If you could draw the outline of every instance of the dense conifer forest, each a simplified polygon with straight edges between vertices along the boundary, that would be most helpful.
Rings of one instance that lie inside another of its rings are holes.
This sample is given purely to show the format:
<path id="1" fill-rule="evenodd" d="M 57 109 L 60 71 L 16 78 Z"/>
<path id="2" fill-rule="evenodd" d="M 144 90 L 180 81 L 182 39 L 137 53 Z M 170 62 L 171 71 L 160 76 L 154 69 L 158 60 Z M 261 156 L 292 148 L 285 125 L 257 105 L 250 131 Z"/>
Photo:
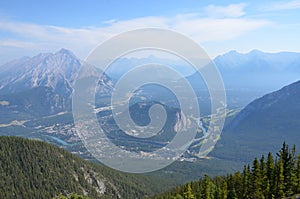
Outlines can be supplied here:
<path id="1" fill-rule="evenodd" d="M 47 143 L 15 137 L 2 137 L 0 139 L 0 198 L 101 198 L 146 198 L 161 191 L 157 187 L 163 187 L 163 181 L 145 176 L 138 176 L 129 174 L 121 173 L 97 164 L 88 162 L 64 150 Z M 300 193 L 300 155 L 296 155 L 296 146 L 290 147 L 284 142 L 282 148 L 275 154 L 270 153 L 265 157 L 255 158 L 251 165 L 245 165 L 243 171 L 223 176 L 217 176 L 212 178 L 207 175 L 199 180 L 182 185 L 160 195 L 154 196 L 155 199 L 167 199 L 171 198 L 182 199 L 191 199 L 195 198 L 212 199 L 238 199 L 242 198 L 249 199 L 296 198 L 296 195 Z"/>
<path id="2" fill-rule="evenodd" d="M 236 199 L 266 199 L 295 197 L 296 194 L 300 193 L 300 155 L 296 156 L 296 147 L 290 148 L 285 142 L 279 152 L 274 155 L 270 152 L 267 157 L 261 156 L 261 158 L 255 158 L 252 165 L 245 165 L 242 172 L 237 172 L 234 174 L 229 174 L 226 176 L 219 176 L 212 178 L 206 175 L 206 176 L 198 181 L 191 182 L 181 186 L 179 186 L 170 191 L 155 197 L 157 199 L 167 199 L 171 198 L 182 199 Z"/>
<path id="3" fill-rule="evenodd" d="M 99 164 L 86 161 L 67 151 L 50 144 L 44 142 L 16 137 L 0 136 L 0 198 L 35 198 L 39 199 L 46 198 L 81 198 L 80 195 L 91 198 L 142 198 L 148 195 L 152 195 L 161 191 L 162 185 L 166 183 L 161 179 L 152 179 L 148 176 L 128 174 L 116 171 Z"/>

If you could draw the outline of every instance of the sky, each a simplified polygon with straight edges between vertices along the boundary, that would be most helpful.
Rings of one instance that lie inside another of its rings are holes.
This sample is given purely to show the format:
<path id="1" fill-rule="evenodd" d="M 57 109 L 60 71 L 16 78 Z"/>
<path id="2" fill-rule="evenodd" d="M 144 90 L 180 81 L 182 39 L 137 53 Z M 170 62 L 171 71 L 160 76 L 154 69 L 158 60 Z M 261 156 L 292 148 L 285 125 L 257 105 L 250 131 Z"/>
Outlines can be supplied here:
<path id="1" fill-rule="evenodd" d="M 162 1 L 122 0 L 108 0 L 88 1 L 70 0 L 60 1 L 56 0 L 48 1 L 23 1 L 11 0 L 9 1 L 0 1 L 0 64 L 19 57 L 32 56 L 41 52 L 55 52 L 62 48 L 68 49 L 81 59 L 85 59 L 95 47 L 113 36 L 133 29 L 153 27 L 174 30 L 187 36 L 202 46 L 211 58 L 229 51 L 234 50 L 243 53 L 256 49 L 267 52 L 276 52 L 283 51 L 300 52 L 300 0 L 272 1 L 263 0 L 257 1 L 232 1 L 222 0 L 218 1 L 196 0 L 166 0 Z"/>

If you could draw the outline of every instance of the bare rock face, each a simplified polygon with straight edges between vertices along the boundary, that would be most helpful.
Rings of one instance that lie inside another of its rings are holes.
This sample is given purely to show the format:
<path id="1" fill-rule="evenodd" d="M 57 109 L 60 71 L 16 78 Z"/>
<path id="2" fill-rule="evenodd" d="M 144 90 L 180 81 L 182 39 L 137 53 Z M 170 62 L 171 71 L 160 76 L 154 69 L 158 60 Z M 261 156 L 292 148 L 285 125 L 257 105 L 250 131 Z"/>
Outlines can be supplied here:
<path id="1" fill-rule="evenodd" d="M 83 66 L 83 62 L 76 57 L 73 53 L 66 49 L 62 49 L 55 53 L 42 53 L 31 58 L 27 57 L 12 61 L 4 65 L 0 66 L 0 95 L 1 101 L 7 101 L 15 111 L 29 111 L 30 107 L 39 106 L 50 115 L 66 111 L 71 111 L 72 103 L 72 94 L 74 85 L 79 72 Z M 97 96 L 110 96 L 113 87 L 113 83 L 107 75 L 103 74 L 99 77 L 99 81 L 97 89 Z"/>

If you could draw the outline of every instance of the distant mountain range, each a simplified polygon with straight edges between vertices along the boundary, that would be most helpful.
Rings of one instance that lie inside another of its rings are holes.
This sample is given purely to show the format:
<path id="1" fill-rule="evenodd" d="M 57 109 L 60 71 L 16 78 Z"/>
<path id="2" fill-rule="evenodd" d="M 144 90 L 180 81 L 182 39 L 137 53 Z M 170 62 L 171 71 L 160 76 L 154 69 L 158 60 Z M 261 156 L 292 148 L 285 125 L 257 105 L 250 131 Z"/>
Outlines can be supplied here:
<path id="1" fill-rule="evenodd" d="M 26 57 L 12 61 L 0 67 L 0 135 L 15 135 L 33 138 L 38 138 L 64 147 L 71 151 L 75 151 L 82 156 L 90 158 L 76 136 L 71 111 L 71 98 L 73 90 L 74 82 L 83 62 L 68 50 L 63 49 L 55 53 L 40 54 L 32 58 Z M 290 145 L 300 141 L 296 133 L 300 130 L 297 116 L 300 112 L 299 95 L 299 82 L 256 100 L 248 105 L 235 117 L 231 116 L 227 121 L 222 137 L 211 155 L 218 158 L 236 161 L 247 161 L 262 153 L 276 150 L 285 139 Z M 299 78 L 300 64 L 300 53 L 265 53 L 256 50 L 246 54 L 241 54 L 233 51 L 217 57 L 214 60 L 222 75 L 227 90 L 228 108 L 233 109 L 240 108 L 246 105 L 255 98 Z M 97 95 L 99 99 L 97 107 L 109 113 L 108 105 L 114 82 L 108 75 L 104 75 L 99 81 L 99 87 Z M 196 91 L 200 102 L 205 107 L 200 110 L 209 115 L 210 99 L 207 90 L 203 89 L 204 83 L 198 73 L 187 77 Z M 153 95 L 151 99 L 156 99 L 162 96 L 163 92 L 155 92 L 152 87 L 148 93 L 146 89 L 140 93 Z M 138 119 L 148 118 L 138 115 Z M 142 63 L 135 59 L 133 63 Z M 153 62 L 156 57 L 150 57 Z"/>
<path id="2" fill-rule="evenodd" d="M 245 54 L 239 53 L 235 51 L 231 51 L 223 55 L 217 56 L 214 61 L 220 71 L 224 80 L 225 85 L 227 89 L 236 89 L 240 90 L 245 89 L 252 89 L 261 90 L 265 92 L 268 92 L 276 90 L 283 86 L 296 81 L 299 79 L 300 66 L 300 53 L 289 52 L 269 53 L 262 52 L 258 50 L 254 50 Z"/>
<path id="3" fill-rule="evenodd" d="M 286 85 L 298 80 L 300 69 L 300 53 L 288 52 L 268 53 L 257 50 L 253 50 L 248 53 L 240 53 L 233 51 L 218 56 L 213 60 L 219 70 L 223 80 L 227 94 L 227 103 L 229 108 L 240 108 L 245 106 L 253 100 L 265 94 L 276 90 Z M 170 66 L 182 74 L 191 84 L 196 92 L 197 95 L 200 102 L 200 108 L 204 114 L 209 114 L 210 105 L 209 103 L 210 97 L 203 79 L 199 73 L 195 73 L 189 64 L 183 60 L 177 59 L 171 59 L 152 56 L 142 58 L 120 58 L 114 62 L 108 70 L 108 74 L 116 81 L 125 73 L 135 66 L 150 63 L 158 63 Z M 155 89 L 154 91 L 148 91 L 148 93 L 155 93 Z"/>
<path id="4" fill-rule="evenodd" d="M 251 52 L 244 54 L 233 51 L 218 56 L 213 60 L 219 70 L 222 77 L 227 94 L 227 104 L 229 108 L 233 108 L 244 107 L 253 100 L 263 95 L 276 90 L 284 86 L 299 80 L 300 64 L 300 53 L 289 52 L 271 53 L 267 53 L 256 50 L 251 51 Z M 204 92 L 206 89 L 203 79 L 199 73 L 195 73 L 187 77 L 191 84 L 198 94 L 200 96 L 206 96 L 207 99 L 208 92 Z"/>
<path id="5" fill-rule="evenodd" d="M 236 107 L 244 106 L 252 100 L 268 92 L 276 90 L 281 87 L 297 80 L 300 69 L 300 53 L 283 52 L 281 53 L 266 53 L 256 50 L 245 54 L 241 54 L 235 51 L 231 51 L 223 55 L 218 56 L 214 60 L 223 78 L 227 92 L 229 106 Z M 79 59 L 71 52 L 65 48 L 55 53 L 42 53 L 31 58 L 27 57 L 20 58 L 0 66 L 0 94 L 1 96 L 14 94 L 39 87 L 42 89 L 47 89 L 45 98 L 51 101 L 56 101 L 56 107 L 52 102 L 47 103 L 54 105 L 46 109 L 50 110 L 49 114 L 54 114 L 63 111 L 71 111 L 71 95 L 75 80 L 83 62 Z M 187 63 L 179 60 L 173 61 L 166 58 L 159 58 L 152 55 L 147 58 L 122 58 L 117 60 L 107 72 L 113 79 L 107 76 L 102 77 L 104 81 L 99 80 L 99 87 L 98 96 L 109 96 L 112 90 L 114 80 L 133 67 L 140 64 L 151 63 L 159 63 L 171 65 L 183 74 L 188 74 L 187 68 Z M 202 78 L 197 72 L 195 74 L 187 77 L 196 91 L 202 102 L 209 101 L 209 96 Z M 17 106 L 11 102 L 11 106 Z"/>
<path id="6" fill-rule="evenodd" d="M 248 53 L 240 53 L 236 51 L 231 51 L 222 55 L 220 55 L 213 59 L 214 62 L 218 68 L 223 78 L 227 90 L 235 89 L 236 90 L 249 90 L 258 89 L 264 92 L 268 92 L 276 90 L 281 87 L 297 80 L 298 76 L 297 75 L 300 71 L 299 65 L 300 63 L 300 53 L 290 52 L 268 53 L 257 50 L 253 50 Z M 149 63 L 158 63 L 167 65 L 180 72 L 183 76 L 187 76 L 190 82 L 199 81 L 199 77 L 197 74 L 193 74 L 193 68 L 185 61 L 178 58 L 176 59 L 158 57 L 153 55 L 143 58 L 138 58 L 130 57 L 132 58 L 123 57 L 118 59 L 111 64 L 107 72 L 110 77 L 114 79 L 118 79 L 126 72 L 136 66 Z"/>

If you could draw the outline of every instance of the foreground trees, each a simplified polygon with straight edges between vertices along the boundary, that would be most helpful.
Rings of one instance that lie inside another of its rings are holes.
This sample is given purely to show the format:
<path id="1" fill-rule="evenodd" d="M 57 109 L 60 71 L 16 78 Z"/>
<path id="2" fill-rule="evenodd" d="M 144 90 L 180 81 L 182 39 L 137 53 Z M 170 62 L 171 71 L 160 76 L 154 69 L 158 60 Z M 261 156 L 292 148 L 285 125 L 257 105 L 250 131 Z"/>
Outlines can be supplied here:
<path id="1" fill-rule="evenodd" d="M 240 198 L 251 199 L 253 198 L 258 199 L 262 198 L 263 199 L 282 198 L 291 196 L 300 192 L 300 156 L 296 156 L 296 149 L 295 145 L 291 150 L 289 147 L 285 142 L 282 147 L 275 157 L 270 152 L 266 160 L 263 155 L 260 159 L 255 158 L 251 166 L 249 165 L 245 166 L 242 173 L 238 172 L 233 175 L 228 175 L 224 177 L 219 176 L 212 179 L 206 176 L 198 181 L 189 183 L 185 185 L 175 188 L 176 189 L 155 198 L 180 198 L 189 199 L 193 198 L 216 199 L 231 199 Z"/>

